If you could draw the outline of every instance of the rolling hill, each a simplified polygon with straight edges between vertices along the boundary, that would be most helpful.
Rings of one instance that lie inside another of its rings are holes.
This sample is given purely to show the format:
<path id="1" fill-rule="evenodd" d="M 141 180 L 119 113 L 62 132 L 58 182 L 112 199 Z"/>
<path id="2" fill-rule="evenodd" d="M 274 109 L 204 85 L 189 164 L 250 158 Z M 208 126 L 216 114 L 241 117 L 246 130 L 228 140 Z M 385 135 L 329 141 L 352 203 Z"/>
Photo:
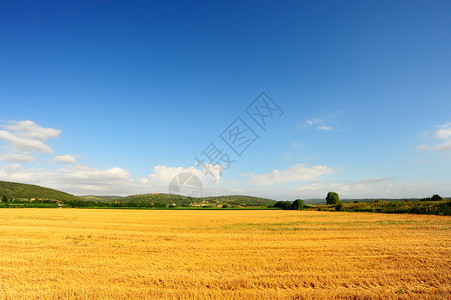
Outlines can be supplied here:
<path id="1" fill-rule="evenodd" d="M 147 194 L 131 195 L 118 200 L 120 202 L 139 202 L 158 203 L 167 205 L 174 204 L 177 206 L 219 206 L 224 204 L 238 206 L 273 206 L 277 201 L 269 199 L 249 196 L 235 195 L 196 198 L 170 194 L 158 193 L 153 193 L 151 194 Z"/>
<path id="2" fill-rule="evenodd" d="M 103 202 L 109 202 L 122 201 L 120 200 L 125 197 L 120 196 L 105 196 L 89 195 L 85 195 L 83 196 L 79 196 L 77 197 L 81 198 L 86 201 Z"/>
<path id="3" fill-rule="evenodd" d="M 37 185 L 26 184 L 13 182 L 4 181 L 0 181 L 0 197 L 6 196 L 8 199 L 23 200 L 27 200 L 34 199 L 43 200 L 66 201 L 82 200 L 82 199 L 73 195 L 53 189 L 49 188 L 42 187 Z"/>
<path id="4" fill-rule="evenodd" d="M 221 206 L 225 204 L 232 206 L 271 206 L 277 202 L 274 200 L 249 196 L 235 195 L 211 197 L 194 198 L 185 196 L 161 193 L 155 193 L 132 195 L 126 197 L 116 196 L 98 196 L 94 195 L 80 196 L 79 197 L 60 191 L 35 185 L 4 181 L 0 181 L 0 198 L 4 196 L 11 200 L 22 201 L 27 201 L 32 199 L 57 201 L 66 202 L 73 201 L 85 201 L 105 203 L 135 203 L 160 204 L 166 206 L 173 204 L 177 206 Z"/>

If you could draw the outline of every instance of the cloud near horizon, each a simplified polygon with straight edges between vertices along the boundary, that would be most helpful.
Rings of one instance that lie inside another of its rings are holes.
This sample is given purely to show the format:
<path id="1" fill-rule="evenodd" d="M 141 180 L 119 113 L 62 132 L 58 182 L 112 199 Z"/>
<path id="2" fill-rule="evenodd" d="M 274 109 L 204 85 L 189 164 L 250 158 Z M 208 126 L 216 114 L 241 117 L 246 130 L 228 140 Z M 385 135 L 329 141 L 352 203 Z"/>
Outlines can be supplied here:
<path id="1" fill-rule="evenodd" d="M 35 160 L 34 159 L 31 155 L 18 153 L 9 153 L 7 154 L 0 154 L 0 162 L 14 162 L 31 163 Z"/>
<path id="2" fill-rule="evenodd" d="M 357 199 L 374 198 L 411 198 L 426 197 L 438 193 L 446 196 L 446 192 L 440 183 L 428 182 L 405 182 L 397 181 L 396 178 L 388 177 L 374 177 L 372 178 L 365 178 L 357 180 L 347 180 L 341 181 L 331 180 L 319 182 L 315 181 L 309 183 L 305 185 L 299 186 L 296 190 L 300 198 L 321 198 L 326 196 L 329 191 L 337 192 L 341 198 Z"/>
<path id="3" fill-rule="evenodd" d="M 0 176 L 1 180 L 5 180 L 30 184 L 35 184 L 56 189 L 73 194 L 80 195 L 92 193 L 105 194 L 113 194 L 124 195 L 128 192 L 132 192 L 135 190 L 138 192 L 144 192 L 143 185 L 132 180 L 128 171 L 118 167 L 114 167 L 109 169 L 101 170 L 80 165 L 66 165 L 62 168 L 54 170 L 47 170 L 39 168 L 31 168 L 25 169 L 19 164 L 10 164 L 3 166 L 0 170 Z"/>
<path id="4" fill-rule="evenodd" d="M 246 173 L 240 174 L 244 177 L 249 178 L 249 183 L 252 185 L 266 185 L 277 184 L 295 181 L 301 181 L 315 179 L 319 177 L 324 175 L 331 174 L 337 171 L 336 169 L 333 169 L 326 166 L 316 166 L 309 168 L 306 167 L 305 164 L 296 164 L 290 168 L 282 171 L 277 170 L 277 169 L 269 173 L 259 174 L 250 173 Z"/>
<path id="5" fill-rule="evenodd" d="M 169 184 L 174 177 L 182 173 L 190 173 L 199 177 L 202 181 L 206 181 L 210 180 L 214 182 L 219 182 L 221 178 L 222 167 L 220 165 L 216 165 L 206 164 L 203 170 L 198 169 L 194 167 L 190 167 L 186 168 L 182 167 L 169 167 L 162 165 L 155 166 L 153 170 L 153 173 L 149 174 L 150 179 L 150 183 L 163 184 Z"/>

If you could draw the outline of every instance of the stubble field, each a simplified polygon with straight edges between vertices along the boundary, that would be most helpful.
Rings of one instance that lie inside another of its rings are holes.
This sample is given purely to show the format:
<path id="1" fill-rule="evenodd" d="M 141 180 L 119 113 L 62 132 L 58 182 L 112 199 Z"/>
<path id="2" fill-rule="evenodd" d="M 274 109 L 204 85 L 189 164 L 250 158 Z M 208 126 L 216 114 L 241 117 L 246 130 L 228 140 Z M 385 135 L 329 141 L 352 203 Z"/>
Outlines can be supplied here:
<path id="1" fill-rule="evenodd" d="M 0 297 L 8 299 L 53 299 L 57 298 L 84 299 L 168 298 L 173 299 L 310 299 L 351 298 L 410 299 L 420 298 L 449 299 L 451 294 L 451 218 L 444 216 L 410 215 L 396 215 L 361 213 L 279 211 L 255 210 L 251 211 L 141 210 L 38 209 L 1 209 L 0 217 Z"/>

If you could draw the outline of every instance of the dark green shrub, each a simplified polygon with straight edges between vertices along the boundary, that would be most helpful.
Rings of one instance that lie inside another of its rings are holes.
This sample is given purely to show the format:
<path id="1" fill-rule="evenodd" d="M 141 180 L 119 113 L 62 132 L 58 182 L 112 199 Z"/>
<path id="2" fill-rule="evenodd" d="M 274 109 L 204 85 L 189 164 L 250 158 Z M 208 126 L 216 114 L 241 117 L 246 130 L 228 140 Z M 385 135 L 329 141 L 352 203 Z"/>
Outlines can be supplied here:
<path id="1" fill-rule="evenodd" d="M 437 194 L 434 194 L 431 198 L 432 201 L 442 201 L 443 199 L 442 197 Z"/>
<path id="2" fill-rule="evenodd" d="M 292 202 L 288 201 L 277 201 L 279 202 L 275 203 L 273 207 L 280 208 L 284 210 L 290 210 L 292 205 Z"/>

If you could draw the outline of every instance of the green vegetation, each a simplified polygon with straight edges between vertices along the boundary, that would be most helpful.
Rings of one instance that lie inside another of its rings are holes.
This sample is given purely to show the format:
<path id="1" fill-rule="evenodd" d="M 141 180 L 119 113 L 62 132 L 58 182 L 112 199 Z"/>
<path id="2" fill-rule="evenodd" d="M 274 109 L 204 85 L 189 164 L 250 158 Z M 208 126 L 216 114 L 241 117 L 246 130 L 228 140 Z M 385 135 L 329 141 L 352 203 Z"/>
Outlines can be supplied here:
<path id="1" fill-rule="evenodd" d="M 443 198 L 436 194 L 431 197 L 420 199 L 373 199 L 345 200 L 341 202 L 337 193 L 329 192 L 326 198 L 327 205 L 304 205 L 302 198 L 294 201 L 276 201 L 264 198 L 237 195 L 197 198 L 161 193 L 133 195 L 125 197 L 117 196 L 86 196 L 78 197 L 59 191 L 34 185 L 0 181 L 0 207 L 56 207 L 115 208 L 172 209 L 268 209 L 300 210 L 305 209 L 311 210 L 334 211 L 363 212 L 398 213 L 428 214 L 451 215 L 451 200 Z"/>
<path id="2" fill-rule="evenodd" d="M 442 197 L 437 194 L 435 194 L 431 197 L 429 197 L 420 199 L 420 201 L 442 201 L 443 199 Z"/>
<path id="3" fill-rule="evenodd" d="M 338 204 L 340 202 L 338 193 L 334 192 L 329 192 L 327 195 L 326 200 L 326 204 Z"/>
<path id="4" fill-rule="evenodd" d="M 297 199 L 293 202 L 292 207 L 295 210 L 303 210 L 304 206 L 304 201 L 301 199 Z"/>
<path id="5" fill-rule="evenodd" d="M 392 202 L 384 201 L 378 201 L 359 203 L 349 203 L 330 205 L 314 205 L 310 206 L 310 210 L 329 211 L 333 211 L 364 212 L 389 213 L 401 213 L 424 214 L 447 215 L 451 215 L 451 200 L 445 200 L 439 201 L 390 201 Z"/>
<path id="6" fill-rule="evenodd" d="M 182 207 L 189 208 L 216 208 L 233 209 L 251 207 L 271 207 L 276 201 L 269 199 L 247 196 L 233 195 L 229 196 L 211 197 L 196 198 L 162 193 L 142 194 L 124 197 L 118 196 L 98 196 L 90 195 L 78 197 L 56 190 L 35 185 L 10 182 L 0 181 L 0 207 L 57 207 L 62 204 L 65 207 L 88 207 L 137 208 L 178 208 Z"/>
<path id="7" fill-rule="evenodd" d="M 81 200 L 80 198 L 67 193 L 56 190 L 35 185 L 26 184 L 11 182 L 4 181 L 0 181 L 0 195 L 2 198 L 2 202 L 6 202 L 37 201 L 43 201 L 47 200 L 55 202 L 60 201 L 66 201 Z"/>
<path id="8" fill-rule="evenodd" d="M 302 199 L 298 199 L 292 202 L 288 201 L 280 201 L 276 202 L 273 206 L 275 208 L 280 208 L 284 210 L 303 210 L 304 208 L 304 202 Z"/>
<path id="9" fill-rule="evenodd" d="M 194 206 L 203 207 L 222 207 L 223 205 L 227 205 L 231 207 L 251 207 L 272 206 L 276 201 L 270 199 L 247 196 L 235 195 L 212 197 L 206 197 L 196 198 L 170 194 L 160 193 L 154 193 L 150 194 L 143 194 L 127 196 L 115 201 L 122 203 L 144 203 L 151 204 L 160 203 L 166 206 L 170 206 L 185 207 L 190 207 Z"/>
<path id="10" fill-rule="evenodd" d="M 79 196 L 79 198 L 81 198 L 87 201 L 102 202 L 111 202 L 120 201 L 120 200 L 125 197 L 119 196 L 100 196 L 90 195 L 87 195 L 83 196 Z"/>

